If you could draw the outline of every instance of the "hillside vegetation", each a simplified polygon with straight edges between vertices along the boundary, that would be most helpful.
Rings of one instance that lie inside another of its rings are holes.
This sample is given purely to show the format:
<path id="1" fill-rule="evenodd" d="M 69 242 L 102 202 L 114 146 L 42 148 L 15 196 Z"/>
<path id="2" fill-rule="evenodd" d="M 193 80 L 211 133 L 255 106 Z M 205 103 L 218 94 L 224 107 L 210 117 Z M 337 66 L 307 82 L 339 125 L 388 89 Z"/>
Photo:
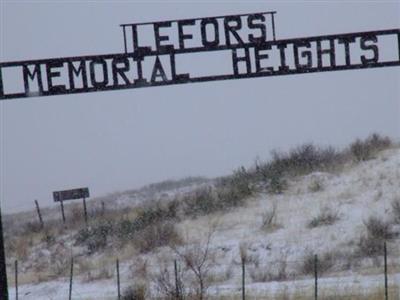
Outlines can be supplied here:
<path id="1" fill-rule="evenodd" d="M 397 259 L 400 253 L 400 148 L 388 138 L 375 134 L 364 140 L 357 140 L 343 150 L 309 144 L 297 147 L 286 153 L 273 152 L 271 160 L 266 162 L 257 161 L 253 166 L 239 168 L 230 175 L 212 179 L 192 177 L 181 180 L 171 180 L 89 201 L 89 224 L 85 225 L 80 205 L 66 205 L 67 221 L 65 225 L 56 217 L 59 213 L 53 208 L 44 210 L 45 227 L 41 228 L 33 212 L 5 217 L 7 264 L 11 281 L 14 259 L 19 261 L 21 290 L 29 292 L 24 299 L 58 298 L 52 291 L 67 288 L 71 257 L 74 257 L 75 288 L 81 295 L 76 294 L 77 299 L 115 299 L 115 259 L 120 259 L 124 299 L 176 299 L 177 286 L 181 299 L 233 299 L 240 294 L 242 263 L 246 269 L 247 294 L 258 299 L 308 299 L 312 295 L 315 255 L 317 253 L 321 299 L 382 299 L 384 242 L 387 244 L 390 295 L 399 295 L 400 263 Z M 175 273 L 174 260 L 178 265 Z"/>

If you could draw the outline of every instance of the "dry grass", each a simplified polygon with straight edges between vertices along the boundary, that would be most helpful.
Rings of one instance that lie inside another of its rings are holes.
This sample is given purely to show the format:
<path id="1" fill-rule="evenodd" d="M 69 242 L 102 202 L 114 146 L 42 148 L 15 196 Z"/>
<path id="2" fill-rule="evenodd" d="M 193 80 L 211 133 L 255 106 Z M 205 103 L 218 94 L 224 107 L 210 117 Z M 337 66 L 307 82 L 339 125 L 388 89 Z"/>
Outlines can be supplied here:
<path id="1" fill-rule="evenodd" d="M 270 233 L 282 227 L 278 222 L 277 217 L 277 204 L 278 203 L 274 202 L 271 208 L 265 211 L 262 215 L 262 220 L 261 229 L 266 232 Z"/>
<path id="2" fill-rule="evenodd" d="M 319 178 L 314 178 L 310 183 L 308 187 L 308 191 L 314 193 L 321 191 L 324 189 L 324 185 L 322 180 Z"/>
<path id="3" fill-rule="evenodd" d="M 392 209 L 393 219 L 396 224 L 400 224 L 400 196 L 399 196 L 394 199 L 393 198 L 392 205 Z"/>
<path id="4" fill-rule="evenodd" d="M 335 222 L 339 220 L 339 215 L 337 211 L 327 207 L 323 208 L 322 208 L 318 216 L 316 216 L 309 222 L 308 227 L 309 228 L 314 228 L 320 226 L 326 226 L 334 224 Z"/>
<path id="5" fill-rule="evenodd" d="M 321 289 L 318 294 L 318 299 L 321 300 L 384 300 L 384 287 L 379 287 L 366 292 L 360 291 L 360 289 L 356 288 L 351 289 L 344 292 L 338 292 L 332 289 Z M 263 294 L 260 292 L 256 293 L 248 289 L 246 293 L 246 299 L 269 300 L 307 300 L 314 299 L 314 289 L 312 288 L 305 289 L 302 291 L 289 292 L 288 289 L 283 288 L 280 292 L 274 294 L 268 293 Z M 219 296 L 211 296 L 207 299 L 214 300 L 240 300 L 243 298 L 239 292 L 235 294 Z M 391 285 L 388 290 L 389 299 L 399 299 L 400 294 L 400 290 L 399 286 Z"/>

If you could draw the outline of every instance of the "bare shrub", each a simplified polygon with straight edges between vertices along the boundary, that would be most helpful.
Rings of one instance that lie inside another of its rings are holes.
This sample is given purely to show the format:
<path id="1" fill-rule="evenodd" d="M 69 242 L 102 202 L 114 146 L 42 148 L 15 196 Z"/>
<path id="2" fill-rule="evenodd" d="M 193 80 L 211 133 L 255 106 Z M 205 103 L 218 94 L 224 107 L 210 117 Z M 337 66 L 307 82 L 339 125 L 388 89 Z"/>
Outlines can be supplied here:
<path id="1" fill-rule="evenodd" d="M 249 256 L 248 255 L 247 247 L 248 247 L 247 243 L 240 243 L 239 248 L 239 252 L 242 265 L 243 263 L 245 264 L 248 260 Z"/>
<path id="2" fill-rule="evenodd" d="M 373 236 L 368 235 L 366 236 L 361 236 L 358 245 L 357 255 L 371 257 L 383 254 L 384 245 L 384 241 L 381 239 L 374 238 Z"/>
<path id="3" fill-rule="evenodd" d="M 160 268 L 160 269 L 157 274 L 153 277 L 153 281 L 159 294 L 165 299 L 174 299 L 175 296 L 176 298 L 177 291 L 176 293 L 176 288 L 174 284 L 174 278 L 172 273 L 166 268 Z"/>
<path id="4" fill-rule="evenodd" d="M 330 147 L 326 148 L 321 148 L 317 147 L 312 144 L 304 144 L 293 149 L 287 154 L 274 155 L 274 162 L 276 166 L 283 170 L 290 175 L 305 175 L 317 170 L 321 170 L 336 162 L 340 159 L 340 155 L 334 149 Z"/>
<path id="5" fill-rule="evenodd" d="M 326 226 L 334 224 L 335 222 L 339 220 L 338 212 L 329 208 L 325 208 L 320 211 L 319 215 L 314 217 L 308 224 L 308 228 L 314 228 L 320 226 Z"/>
<path id="6" fill-rule="evenodd" d="M 277 152 L 272 152 L 273 159 L 271 162 L 267 163 L 262 166 L 257 168 L 257 171 L 261 173 L 263 179 L 266 183 L 268 192 L 275 194 L 281 194 L 287 187 L 287 182 L 284 176 L 284 167 L 281 162 L 282 158 Z"/>
<path id="7" fill-rule="evenodd" d="M 389 147 L 392 143 L 390 138 L 381 136 L 376 133 L 374 133 L 364 140 L 358 139 L 350 145 L 350 150 L 355 160 L 359 162 L 361 161 L 365 161 L 370 159 L 378 152 Z"/>
<path id="8" fill-rule="evenodd" d="M 105 248 L 107 245 L 108 240 L 113 231 L 113 224 L 109 222 L 99 222 L 89 227 L 79 230 L 75 237 L 75 245 L 85 245 L 87 248 L 89 254 L 93 254 Z"/>
<path id="9" fill-rule="evenodd" d="M 253 191 L 252 188 L 252 180 L 251 175 L 243 166 L 238 169 L 234 171 L 233 175 L 230 178 L 230 184 L 231 186 L 236 188 L 237 192 L 238 193 L 244 197 L 242 198 L 244 198 L 251 195 Z"/>
<path id="10" fill-rule="evenodd" d="M 358 251 L 357 255 L 362 256 L 367 256 L 369 257 L 383 254 L 384 241 L 391 239 L 395 236 L 390 230 L 390 224 L 377 218 L 372 216 L 366 221 L 364 223 L 366 230 L 366 234 L 361 236 L 358 245 Z"/>
<path id="11" fill-rule="evenodd" d="M 322 255 L 318 255 L 317 260 L 317 269 L 319 274 L 325 273 L 331 270 L 335 264 L 336 258 L 336 257 L 333 252 L 329 252 Z M 299 272 L 302 274 L 307 275 L 314 274 L 315 268 L 315 256 L 313 253 L 309 252 L 304 256 L 303 261 L 303 262 L 300 267 Z"/>
<path id="12" fill-rule="evenodd" d="M 246 198 L 250 197 L 253 193 L 252 181 L 251 176 L 247 170 L 243 167 L 242 167 L 235 171 L 233 175 L 224 177 L 218 179 L 215 185 L 217 197 L 216 200 L 221 210 L 226 210 L 233 207 L 237 207 L 243 204 Z"/>
<path id="13" fill-rule="evenodd" d="M 181 269 L 178 263 L 177 266 L 177 273 L 175 278 L 174 271 L 170 261 L 168 262 L 163 259 L 158 261 L 159 268 L 158 272 L 152 276 L 152 280 L 159 294 L 165 299 L 177 299 L 179 300 L 184 299 L 188 296 L 185 288 L 183 279 L 185 274 Z"/>
<path id="14" fill-rule="evenodd" d="M 270 179 L 268 189 L 269 187 L 269 192 L 271 192 L 273 194 L 280 194 L 284 192 L 284 190 L 286 190 L 288 185 L 286 179 L 285 180 L 281 172 L 275 172 L 277 173 L 273 173 Z"/>
<path id="15" fill-rule="evenodd" d="M 368 144 L 367 144 L 359 139 L 358 139 L 350 145 L 350 150 L 356 161 L 358 161 L 358 162 L 367 160 L 371 158 L 371 149 Z"/>
<path id="16" fill-rule="evenodd" d="M 313 193 L 315 193 L 323 190 L 324 186 L 322 180 L 319 178 L 314 178 L 311 182 L 308 187 L 308 190 Z"/>
<path id="17" fill-rule="evenodd" d="M 133 242 L 135 246 L 141 253 L 145 253 L 153 250 L 156 248 L 164 246 L 169 246 L 174 247 L 182 243 L 182 239 L 180 235 L 176 229 L 175 224 L 168 222 L 157 222 L 146 227 L 140 232 L 136 236 Z"/>
<path id="18" fill-rule="evenodd" d="M 278 228 L 279 226 L 277 222 L 277 204 L 278 203 L 274 202 L 271 208 L 263 213 L 262 216 L 262 223 L 261 228 L 266 231 L 269 232 L 274 230 Z"/>
<path id="19" fill-rule="evenodd" d="M 213 187 L 210 186 L 197 188 L 193 192 L 186 194 L 183 200 L 184 206 L 184 214 L 191 216 L 197 216 L 206 215 L 218 211 L 225 211 L 233 207 L 237 207 L 243 204 L 247 198 L 253 194 L 253 182 L 249 172 L 243 167 L 241 167 L 232 174 L 233 175 L 217 178 Z"/>
<path id="20" fill-rule="evenodd" d="M 367 232 L 368 235 L 374 238 L 379 239 L 385 240 L 393 238 L 393 234 L 390 230 L 390 223 L 381 220 L 376 217 L 371 216 L 367 221 L 363 221 L 366 228 Z"/>
<path id="21" fill-rule="evenodd" d="M 314 254 L 310 252 L 304 256 L 303 261 L 300 267 L 299 268 L 300 273 L 303 274 L 308 275 L 313 273 L 315 269 L 315 254 Z"/>
<path id="22" fill-rule="evenodd" d="M 271 152 L 272 158 L 269 162 L 264 163 L 256 161 L 253 172 L 248 172 L 248 178 L 252 178 L 253 181 L 257 180 L 264 183 L 268 192 L 280 194 L 287 188 L 287 179 L 293 176 L 299 176 L 308 174 L 317 171 L 328 171 L 335 170 L 354 158 L 357 162 L 371 158 L 373 154 L 387 148 L 391 145 L 390 139 L 377 134 L 373 134 L 364 141 L 358 139 L 350 145 L 349 149 L 338 151 L 331 147 L 323 148 L 314 146 L 313 144 L 305 144 L 292 149 L 288 153 L 275 151 Z M 314 182 L 310 187 L 310 191 L 319 191 L 323 189 L 322 182 Z"/>
<path id="23" fill-rule="evenodd" d="M 400 224 L 400 197 L 396 197 L 392 202 L 392 212 L 394 220 L 394 221 L 396 224 Z"/>
<path id="24" fill-rule="evenodd" d="M 203 187 L 197 189 L 193 192 L 185 196 L 184 200 L 185 206 L 185 211 L 184 209 L 185 214 L 193 216 L 205 215 L 209 214 L 214 211 L 220 209 L 219 204 L 216 200 L 215 196 L 212 191 L 211 187 Z"/>
<path id="25" fill-rule="evenodd" d="M 287 177 L 292 176 L 296 176 L 308 174 L 314 171 L 328 170 L 343 164 L 346 160 L 347 152 L 338 152 L 331 147 L 325 148 L 319 148 L 311 144 L 305 144 L 291 150 L 287 153 L 274 151 L 272 153 L 272 161 L 265 163 L 261 163 L 257 162 L 254 171 L 258 176 L 259 180 L 267 184 L 267 190 L 272 193 L 282 193 L 287 187 Z"/>
<path id="26" fill-rule="evenodd" d="M 35 234 L 41 232 L 42 228 L 40 223 L 36 222 L 28 222 L 23 225 L 22 234 L 25 235 L 30 235 Z"/>
<path id="27" fill-rule="evenodd" d="M 373 133 L 373 134 L 369 136 L 367 140 L 371 147 L 376 150 L 381 150 L 387 148 L 391 146 L 392 142 L 390 138 L 386 136 L 382 136 L 377 133 Z"/>
<path id="28" fill-rule="evenodd" d="M 178 210 L 178 202 L 174 200 L 166 204 L 161 205 L 157 202 L 151 204 L 137 209 L 137 213 L 135 218 L 131 219 L 127 217 L 117 221 L 111 218 L 99 219 L 88 227 L 80 230 L 75 236 L 75 245 L 79 245 L 86 246 L 89 254 L 93 254 L 105 248 L 110 244 L 115 241 L 119 242 L 122 246 L 129 242 L 133 242 L 141 252 L 146 252 L 158 247 L 168 245 L 171 243 L 179 243 L 180 238 L 178 233 L 175 229 L 174 222 L 177 218 Z"/>
<path id="29" fill-rule="evenodd" d="M 133 286 L 128 288 L 124 291 L 122 296 L 122 300 L 146 300 L 148 295 L 148 290 L 146 285 L 144 284 L 137 284 Z"/>
<path id="30" fill-rule="evenodd" d="M 187 246 L 183 249 L 173 248 L 176 254 L 182 259 L 186 266 L 192 273 L 196 279 L 196 287 L 194 288 L 194 292 L 196 299 L 202 300 L 206 298 L 207 290 L 210 283 L 210 270 L 212 266 L 212 260 L 213 254 L 211 250 L 211 242 L 212 238 L 215 233 L 217 228 L 217 224 L 212 224 L 209 229 L 207 233 L 205 243 L 194 243 L 189 246 Z"/>

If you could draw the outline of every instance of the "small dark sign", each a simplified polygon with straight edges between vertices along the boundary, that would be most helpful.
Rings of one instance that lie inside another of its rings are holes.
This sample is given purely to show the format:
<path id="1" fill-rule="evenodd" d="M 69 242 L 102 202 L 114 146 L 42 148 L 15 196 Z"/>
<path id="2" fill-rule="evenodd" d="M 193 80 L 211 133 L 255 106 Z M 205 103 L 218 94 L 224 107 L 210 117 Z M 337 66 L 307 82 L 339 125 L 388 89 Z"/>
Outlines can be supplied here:
<path id="1" fill-rule="evenodd" d="M 72 190 L 57 191 L 53 192 L 53 197 L 55 202 L 60 202 L 60 201 L 76 199 L 87 198 L 89 197 L 89 189 L 86 187 L 87 188 L 70 189 Z"/>

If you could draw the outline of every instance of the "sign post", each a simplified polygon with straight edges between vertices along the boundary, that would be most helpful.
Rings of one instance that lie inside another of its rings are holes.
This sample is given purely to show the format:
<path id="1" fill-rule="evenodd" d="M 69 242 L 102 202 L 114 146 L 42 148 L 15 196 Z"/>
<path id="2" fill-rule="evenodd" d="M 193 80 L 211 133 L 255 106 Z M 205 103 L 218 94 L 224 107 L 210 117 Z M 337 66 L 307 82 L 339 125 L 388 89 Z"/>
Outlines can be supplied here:
<path id="1" fill-rule="evenodd" d="M 83 197 L 83 203 L 84 211 L 84 215 L 86 226 L 88 222 L 87 214 L 86 199 L 87 198 Z"/>
<path id="2" fill-rule="evenodd" d="M 65 225 L 66 220 L 64 210 L 63 200 L 60 200 L 61 211 L 62 215 L 63 222 Z"/>
<path id="3" fill-rule="evenodd" d="M 63 220 L 64 224 L 65 223 L 65 219 L 64 206 L 63 204 L 64 200 L 83 199 L 84 215 L 86 225 L 88 221 L 87 219 L 87 215 L 86 198 L 90 196 L 89 194 L 89 190 L 86 186 L 85 188 L 80 188 L 68 190 L 58 191 L 53 192 L 53 197 L 55 202 L 60 202 Z"/>

